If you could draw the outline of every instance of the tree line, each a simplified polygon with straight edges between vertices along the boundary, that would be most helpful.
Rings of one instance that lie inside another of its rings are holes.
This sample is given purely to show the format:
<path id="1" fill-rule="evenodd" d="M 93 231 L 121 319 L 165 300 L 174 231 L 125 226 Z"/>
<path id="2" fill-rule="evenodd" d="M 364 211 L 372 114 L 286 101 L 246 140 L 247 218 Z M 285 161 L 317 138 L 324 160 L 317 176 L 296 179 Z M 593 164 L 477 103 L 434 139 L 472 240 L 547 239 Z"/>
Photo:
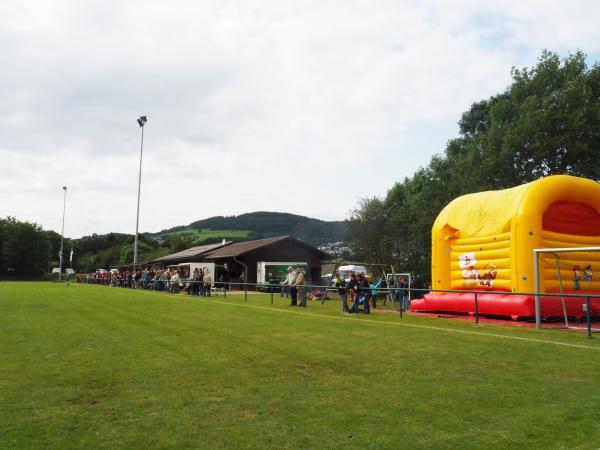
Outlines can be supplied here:
<path id="1" fill-rule="evenodd" d="M 393 185 L 384 198 L 375 197 L 363 199 L 347 220 L 352 237 L 352 245 L 356 258 L 373 263 L 395 264 L 398 269 L 407 270 L 414 274 L 417 285 L 425 286 L 429 283 L 431 254 L 431 228 L 436 217 L 445 205 L 458 196 L 474 192 L 512 187 L 552 174 L 570 174 L 600 181 L 600 67 L 598 63 L 588 66 L 585 54 L 579 51 L 563 59 L 556 53 L 544 50 L 533 68 L 511 69 L 512 81 L 504 92 L 473 104 L 461 117 L 459 123 L 459 137 L 449 140 L 443 154 L 434 156 L 428 165 Z"/>
<path id="2" fill-rule="evenodd" d="M 9 277 L 32 278 L 39 277 L 59 266 L 59 258 L 61 237 L 57 232 L 44 230 L 38 224 L 19 221 L 11 216 L 0 220 L 0 277 Z M 252 231 L 247 239 L 253 239 L 283 234 L 310 236 L 319 241 L 330 238 L 344 236 L 347 232 L 345 222 L 325 222 L 291 214 L 259 212 L 236 217 L 206 219 L 211 226 L 230 227 L 225 229 L 245 229 L 240 227 L 256 226 L 259 231 Z M 120 233 L 110 233 L 102 235 L 94 234 L 77 239 L 64 238 L 63 251 L 63 268 L 72 267 L 78 272 L 92 272 L 99 268 L 107 269 L 119 265 L 131 264 L 133 257 L 134 236 Z M 222 237 L 215 237 L 196 241 L 193 236 L 183 233 L 170 233 L 166 234 L 138 234 L 138 261 L 142 262 L 151 260 L 198 245 L 202 245 L 221 242 Z M 228 237 L 227 240 L 237 241 L 246 239 Z M 294 218 L 301 218 L 300 223 L 295 223 Z M 73 261 L 69 260 L 73 249 Z"/>
<path id="3" fill-rule="evenodd" d="M 13 217 L 0 218 L 0 277 L 32 279 L 41 277 L 60 265 L 60 248 L 61 236 L 54 231 L 44 230 L 38 224 L 20 221 Z M 130 264 L 133 260 L 133 235 L 111 233 L 103 235 L 95 234 L 78 239 L 63 238 L 63 268 L 72 267 L 79 272 L 92 272 L 99 268 L 107 268 L 120 264 Z M 159 240 L 139 234 L 138 251 L 139 261 L 146 261 L 191 247 L 193 245 L 189 237 L 174 235 Z M 73 262 L 69 260 L 73 250 Z"/>

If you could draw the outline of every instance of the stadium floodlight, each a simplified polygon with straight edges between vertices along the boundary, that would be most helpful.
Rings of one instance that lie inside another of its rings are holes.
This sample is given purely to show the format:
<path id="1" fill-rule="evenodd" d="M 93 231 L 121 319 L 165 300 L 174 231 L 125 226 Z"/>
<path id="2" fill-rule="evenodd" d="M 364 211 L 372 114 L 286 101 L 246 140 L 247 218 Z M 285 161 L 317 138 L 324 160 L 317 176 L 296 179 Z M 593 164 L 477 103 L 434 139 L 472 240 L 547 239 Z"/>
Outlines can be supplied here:
<path id="1" fill-rule="evenodd" d="M 59 281 L 61 281 L 62 277 L 61 278 L 62 273 L 63 259 L 63 252 L 64 232 L 65 216 L 66 206 L 66 202 L 67 186 L 63 186 L 62 188 L 64 192 L 63 209 L 62 225 L 61 236 L 61 242 L 59 256 Z"/>
<path id="2" fill-rule="evenodd" d="M 141 129 L 141 138 L 140 155 L 139 170 L 138 187 L 137 204 L 136 227 L 134 241 L 134 250 L 133 271 L 137 270 L 136 269 L 137 261 L 138 238 L 139 216 L 140 198 L 141 184 L 142 164 L 143 148 L 144 130 L 144 126 L 147 121 L 147 116 L 140 116 L 137 121 Z"/>

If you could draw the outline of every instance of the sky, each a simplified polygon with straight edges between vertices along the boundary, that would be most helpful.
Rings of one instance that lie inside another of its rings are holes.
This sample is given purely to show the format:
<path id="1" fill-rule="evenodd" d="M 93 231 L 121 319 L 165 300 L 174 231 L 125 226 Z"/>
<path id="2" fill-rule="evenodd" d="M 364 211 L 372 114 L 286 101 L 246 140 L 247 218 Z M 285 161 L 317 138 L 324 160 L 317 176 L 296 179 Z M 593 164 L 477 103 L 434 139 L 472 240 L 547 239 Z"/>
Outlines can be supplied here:
<path id="1" fill-rule="evenodd" d="M 579 49 L 587 53 L 590 64 L 600 60 L 600 2 L 592 1 L 376 1 L 331 0 L 215 1 L 51 1 L 3 0 L 0 4 L 0 193 L 0 217 L 11 216 L 60 232 L 63 208 L 63 186 L 67 186 L 65 236 L 75 238 L 94 233 L 135 232 L 141 130 L 135 120 L 141 115 L 149 117 L 144 132 L 140 220 L 140 232 L 153 232 L 217 215 L 235 215 L 255 211 L 282 211 L 328 220 L 344 220 L 363 197 L 384 196 L 387 190 L 444 151 L 446 142 L 458 135 L 457 121 L 472 103 L 499 93 L 511 83 L 510 67 L 534 66 L 544 48 L 565 56 Z"/>

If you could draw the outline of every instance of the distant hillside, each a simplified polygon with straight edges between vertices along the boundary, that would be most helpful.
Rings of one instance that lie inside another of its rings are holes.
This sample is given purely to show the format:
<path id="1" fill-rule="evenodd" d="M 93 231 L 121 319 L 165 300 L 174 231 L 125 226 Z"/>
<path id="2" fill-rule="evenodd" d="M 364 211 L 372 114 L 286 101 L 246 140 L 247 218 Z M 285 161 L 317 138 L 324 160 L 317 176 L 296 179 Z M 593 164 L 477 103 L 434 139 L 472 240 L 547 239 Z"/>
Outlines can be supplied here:
<path id="1" fill-rule="evenodd" d="M 214 217 L 198 221 L 186 226 L 179 226 L 156 233 L 144 233 L 140 239 L 138 249 L 138 261 L 148 261 L 164 255 L 183 250 L 197 244 L 219 242 L 223 239 L 234 241 L 242 241 L 280 235 L 291 235 L 316 246 L 326 243 L 348 241 L 348 231 L 344 222 L 328 222 L 292 214 L 269 212 L 256 212 L 237 216 L 223 217 Z M 130 263 L 133 259 L 133 235 L 111 233 L 104 235 L 85 236 L 79 239 L 65 239 L 66 255 L 73 248 L 74 255 L 73 266 L 79 272 L 89 272 L 99 268 L 108 268 L 116 265 Z M 52 249 L 58 249 L 61 237 L 55 233 L 52 236 Z M 59 265 L 57 260 L 48 263 L 53 267 Z M 57 250 L 53 250 L 50 254 L 57 255 Z"/>
<path id="2" fill-rule="evenodd" d="M 197 240 L 206 235 L 204 241 L 216 239 L 233 237 L 235 231 L 247 233 L 246 239 L 269 237 L 280 235 L 291 235 L 316 246 L 328 242 L 348 240 L 348 231 L 346 225 L 343 221 L 324 221 L 303 216 L 286 213 L 260 211 L 236 216 L 218 216 L 194 222 L 186 226 L 179 226 L 156 233 L 145 235 L 159 238 L 174 234 L 188 234 Z M 223 231 L 221 237 L 219 230 Z M 243 236 L 239 235 L 235 237 L 241 238 Z"/>

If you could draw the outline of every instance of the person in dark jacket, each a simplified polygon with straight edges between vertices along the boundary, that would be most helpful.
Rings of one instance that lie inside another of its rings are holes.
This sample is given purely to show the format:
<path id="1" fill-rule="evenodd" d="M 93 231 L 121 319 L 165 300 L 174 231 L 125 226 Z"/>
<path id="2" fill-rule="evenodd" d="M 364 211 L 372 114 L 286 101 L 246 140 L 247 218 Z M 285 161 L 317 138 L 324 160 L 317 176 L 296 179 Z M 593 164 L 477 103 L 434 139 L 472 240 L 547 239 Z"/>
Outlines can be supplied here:
<path id="1" fill-rule="evenodd" d="M 358 312 L 358 305 L 363 302 L 364 308 L 364 314 L 370 314 L 371 286 L 368 280 L 362 272 L 358 276 L 359 285 L 360 287 L 360 291 L 358 297 L 358 303 L 356 307 L 356 312 Z"/>
<path id="2" fill-rule="evenodd" d="M 408 282 L 407 284 L 405 277 L 401 277 L 400 276 L 398 285 L 401 301 L 401 305 L 402 311 L 407 311 L 409 307 Z"/>

